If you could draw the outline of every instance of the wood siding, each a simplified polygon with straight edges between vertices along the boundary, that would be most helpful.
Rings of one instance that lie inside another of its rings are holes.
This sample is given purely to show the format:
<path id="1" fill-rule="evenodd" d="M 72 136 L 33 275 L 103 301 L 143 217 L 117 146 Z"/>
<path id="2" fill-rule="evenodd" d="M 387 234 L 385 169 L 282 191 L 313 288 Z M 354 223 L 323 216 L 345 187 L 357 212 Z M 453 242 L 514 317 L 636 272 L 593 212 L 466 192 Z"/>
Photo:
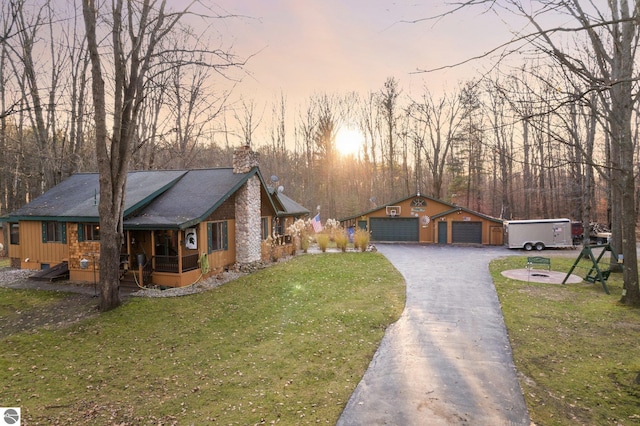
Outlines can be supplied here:
<path id="1" fill-rule="evenodd" d="M 99 259 L 100 241 L 79 241 L 78 223 L 66 223 L 66 242 L 43 242 L 43 230 L 41 221 L 22 221 L 20 225 L 20 245 L 9 245 L 9 255 L 14 263 L 24 269 L 41 269 L 43 265 L 53 266 L 63 261 L 69 262 L 70 280 L 88 282 L 99 281 L 100 270 Z M 179 243 L 178 256 L 180 260 L 189 254 L 198 255 L 199 259 L 206 253 L 210 271 L 203 275 L 201 268 L 181 273 L 163 272 L 154 271 L 151 277 L 152 284 L 170 287 L 185 286 L 220 273 L 236 263 L 235 194 L 226 200 L 204 221 L 195 226 L 197 234 L 197 249 L 187 249 L 185 243 L 185 231 L 179 231 L 178 237 Z M 128 258 L 130 270 L 137 270 L 137 254 L 143 254 L 148 258 L 155 255 L 154 231 L 134 230 L 126 232 L 126 241 L 122 248 L 123 259 Z M 227 223 L 227 248 L 208 253 L 207 223 L 223 221 Z M 268 217 L 270 228 L 275 213 L 272 206 L 267 200 L 265 189 L 261 187 L 261 214 Z M 291 248 L 283 246 L 269 253 L 271 257 L 285 255 Z M 89 260 L 88 269 L 82 269 L 79 262 L 83 259 Z"/>
<path id="2" fill-rule="evenodd" d="M 439 223 L 445 223 L 447 232 L 447 245 L 453 242 L 452 230 L 452 223 L 459 222 L 482 222 L 482 245 L 503 245 L 502 235 L 498 235 L 497 229 L 503 229 L 499 221 L 491 220 L 481 215 L 466 211 L 458 210 L 442 216 L 444 212 L 452 210 L 451 206 L 430 198 L 420 197 L 411 197 L 393 205 L 398 207 L 397 218 L 417 218 L 419 223 L 419 243 L 438 243 L 438 233 Z M 385 206 L 351 220 L 351 225 L 367 222 L 367 229 L 371 232 L 371 218 L 391 218 L 387 213 L 387 206 Z M 412 200 L 420 198 L 426 202 L 421 206 L 412 206 Z M 428 216 L 428 221 L 424 218 Z"/>
<path id="3" fill-rule="evenodd" d="M 41 270 L 43 265 L 51 267 L 69 259 L 69 255 L 68 244 L 61 242 L 42 242 L 42 222 L 40 221 L 19 221 L 20 242 L 19 246 L 11 245 L 9 254 L 12 259 L 19 259 L 21 269 Z"/>

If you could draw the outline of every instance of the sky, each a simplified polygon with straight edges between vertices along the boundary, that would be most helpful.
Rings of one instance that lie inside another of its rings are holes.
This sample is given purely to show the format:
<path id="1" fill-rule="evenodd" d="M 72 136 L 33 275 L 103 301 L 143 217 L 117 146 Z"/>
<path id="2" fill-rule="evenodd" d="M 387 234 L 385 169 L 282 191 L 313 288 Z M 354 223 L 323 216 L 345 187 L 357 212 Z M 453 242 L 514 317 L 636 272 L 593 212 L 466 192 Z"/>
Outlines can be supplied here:
<path id="1" fill-rule="evenodd" d="M 318 93 L 341 94 L 353 91 L 363 94 L 380 90 L 388 77 L 395 77 L 404 93 L 420 93 L 426 85 L 433 92 L 454 86 L 457 82 L 473 77 L 477 72 L 489 66 L 487 62 L 477 61 L 456 68 L 430 73 L 414 73 L 419 69 L 430 69 L 454 64 L 482 54 L 510 38 L 508 27 L 492 13 L 486 14 L 480 9 L 457 13 L 436 21 L 413 23 L 405 22 L 437 15 L 449 7 L 441 0 L 400 0 L 394 1 L 370 0 L 216 0 L 217 5 L 229 13 L 244 17 L 225 21 L 220 31 L 225 43 L 233 45 L 234 52 L 242 57 L 251 56 L 244 70 L 247 74 L 236 88 L 236 96 L 263 102 L 274 101 L 283 93 L 288 105 L 301 103 Z"/>

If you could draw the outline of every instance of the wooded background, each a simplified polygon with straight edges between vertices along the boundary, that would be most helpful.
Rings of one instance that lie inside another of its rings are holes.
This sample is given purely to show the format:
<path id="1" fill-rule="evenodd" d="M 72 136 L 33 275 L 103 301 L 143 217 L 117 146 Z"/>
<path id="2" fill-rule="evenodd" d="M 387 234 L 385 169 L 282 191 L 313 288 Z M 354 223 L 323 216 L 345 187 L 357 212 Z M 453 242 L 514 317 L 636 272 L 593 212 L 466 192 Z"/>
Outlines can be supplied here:
<path id="1" fill-rule="evenodd" d="M 323 219 L 347 217 L 418 192 L 503 219 L 559 217 L 610 223 L 611 163 L 610 138 L 601 95 L 543 55 L 530 55 L 508 72 L 497 70 L 435 95 L 426 85 L 420 95 L 404 93 L 401 77 L 392 76 L 368 93 L 329 93 L 315 95 L 302 105 L 289 105 L 286 96 L 269 105 L 246 99 L 230 102 L 232 92 L 215 83 L 230 77 L 217 69 L 202 66 L 197 48 L 188 60 L 172 61 L 170 44 L 179 45 L 186 39 L 177 30 L 160 54 L 149 82 L 132 149 L 131 170 L 230 167 L 233 148 L 246 143 L 260 153 L 261 172 L 269 184 L 273 175 L 286 194 L 315 213 L 318 205 Z M 90 65 L 82 23 L 71 10 L 61 10 L 49 2 L 14 1 L 2 3 L 0 49 L 0 214 L 18 208 L 75 172 L 97 172 L 90 90 Z M 345 125 L 362 131 L 365 143 L 357 155 L 342 156 L 336 148 L 336 132 Z M 635 101 L 633 134 L 634 158 L 638 158 L 638 105 Z M 227 52 L 219 52 L 230 68 L 244 65 Z"/>

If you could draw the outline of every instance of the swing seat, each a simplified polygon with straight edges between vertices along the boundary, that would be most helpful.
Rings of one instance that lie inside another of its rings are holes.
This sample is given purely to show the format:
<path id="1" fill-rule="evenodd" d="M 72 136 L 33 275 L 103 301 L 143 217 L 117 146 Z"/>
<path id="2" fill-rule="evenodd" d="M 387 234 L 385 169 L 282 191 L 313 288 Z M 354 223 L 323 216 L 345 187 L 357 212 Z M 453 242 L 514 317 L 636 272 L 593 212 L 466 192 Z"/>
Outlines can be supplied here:
<path id="1" fill-rule="evenodd" d="M 597 273 L 593 275 L 589 274 L 585 279 L 586 281 L 591 283 L 595 283 L 598 278 Z M 610 275 L 611 271 L 609 270 L 608 270 L 601 271 L 602 280 L 607 281 Z"/>

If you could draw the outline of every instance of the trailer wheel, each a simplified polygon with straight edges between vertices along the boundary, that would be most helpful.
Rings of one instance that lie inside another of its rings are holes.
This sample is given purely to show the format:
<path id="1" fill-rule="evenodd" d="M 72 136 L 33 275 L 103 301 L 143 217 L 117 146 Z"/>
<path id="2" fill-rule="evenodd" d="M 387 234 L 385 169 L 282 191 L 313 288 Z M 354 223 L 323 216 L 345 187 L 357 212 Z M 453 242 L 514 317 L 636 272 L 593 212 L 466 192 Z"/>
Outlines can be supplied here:
<path id="1" fill-rule="evenodd" d="M 601 245 L 604 244 L 604 239 L 602 238 L 597 238 L 596 243 L 597 245 Z"/>
<path id="2" fill-rule="evenodd" d="M 545 247 L 543 243 L 542 242 L 538 242 L 537 244 L 536 242 L 535 249 L 538 251 L 542 251 Z"/>
<path id="3" fill-rule="evenodd" d="M 527 251 L 531 251 L 533 249 L 533 245 L 531 243 L 527 243 L 524 245 L 524 249 Z"/>

